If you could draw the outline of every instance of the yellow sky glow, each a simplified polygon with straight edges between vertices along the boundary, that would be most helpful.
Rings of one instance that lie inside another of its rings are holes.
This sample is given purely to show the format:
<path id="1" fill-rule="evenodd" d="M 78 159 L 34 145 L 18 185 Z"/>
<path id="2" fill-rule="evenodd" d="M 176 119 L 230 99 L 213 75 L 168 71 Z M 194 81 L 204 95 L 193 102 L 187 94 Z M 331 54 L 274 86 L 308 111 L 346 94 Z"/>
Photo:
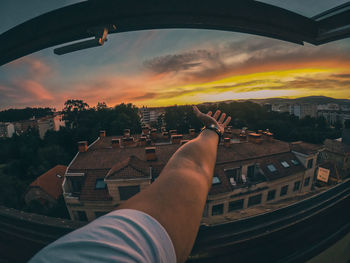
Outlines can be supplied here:
<path id="1" fill-rule="evenodd" d="M 238 99 L 284 97 L 293 98 L 302 96 L 319 95 L 346 98 L 350 97 L 347 87 L 337 87 L 335 91 L 323 88 L 323 80 L 333 79 L 336 74 L 347 74 L 350 70 L 347 68 L 331 68 L 321 67 L 319 68 L 313 67 L 311 68 L 303 68 L 284 70 L 277 70 L 247 74 L 237 75 L 203 83 L 195 83 L 163 89 L 159 92 L 159 96 L 155 98 L 139 101 L 135 104 L 139 105 L 162 106 L 200 103 L 202 102 Z M 319 88 L 315 87 L 315 82 L 319 84 Z M 304 81 L 303 86 L 297 81 Z"/>

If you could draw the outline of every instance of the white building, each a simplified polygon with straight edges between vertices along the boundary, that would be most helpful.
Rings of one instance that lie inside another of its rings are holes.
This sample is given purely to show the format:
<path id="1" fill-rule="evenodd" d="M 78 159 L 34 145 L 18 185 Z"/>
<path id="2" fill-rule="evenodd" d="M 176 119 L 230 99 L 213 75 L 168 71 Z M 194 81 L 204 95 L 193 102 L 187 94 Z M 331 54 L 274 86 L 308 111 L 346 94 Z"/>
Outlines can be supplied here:
<path id="1" fill-rule="evenodd" d="M 15 132 L 15 129 L 14 124 L 13 124 L 9 122 L 4 122 L 6 123 L 0 123 L 0 138 L 11 138 Z"/>

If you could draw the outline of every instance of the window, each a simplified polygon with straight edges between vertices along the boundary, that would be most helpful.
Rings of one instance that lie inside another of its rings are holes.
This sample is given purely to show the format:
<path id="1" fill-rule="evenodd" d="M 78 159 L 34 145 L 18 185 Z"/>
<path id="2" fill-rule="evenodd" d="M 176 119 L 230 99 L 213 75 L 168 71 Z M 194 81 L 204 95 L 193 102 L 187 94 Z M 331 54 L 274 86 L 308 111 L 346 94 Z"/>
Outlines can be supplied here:
<path id="1" fill-rule="evenodd" d="M 300 181 L 296 181 L 294 184 L 293 192 L 294 190 L 294 192 L 299 190 L 300 186 L 301 181 L 300 183 Z"/>
<path id="2" fill-rule="evenodd" d="M 96 219 L 97 218 L 104 215 L 108 213 L 109 212 L 100 211 L 96 211 L 95 214 Z"/>
<path id="3" fill-rule="evenodd" d="M 267 164 L 267 168 L 268 168 L 270 172 L 276 172 L 277 170 L 273 164 L 269 164 L 268 166 Z"/>
<path id="4" fill-rule="evenodd" d="M 79 193 L 81 192 L 82 184 L 82 179 L 79 177 L 70 177 L 70 179 L 69 179 L 71 183 L 72 188 L 72 192 L 75 193 Z"/>
<path id="5" fill-rule="evenodd" d="M 283 196 L 287 194 L 288 190 L 288 185 L 286 185 L 281 188 L 280 196 Z"/>
<path id="6" fill-rule="evenodd" d="M 304 186 L 308 186 L 310 182 L 310 177 L 307 177 L 304 181 Z"/>
<path id="7" fill-rule="evenodd" d="M 276 191 L 277 190 L 270 190 L 268 193 L 267 197 L 267 201 L 269 201 L 275 199 Z"/>
<path id="8" fill-rule="evenodd" d="M 215 175 L 212 179 L 212 185 L 220 184 L 221 183 L 220 179 L 216 176 Z"/>
<path id="9" fill-rule="evenodd" d="M 313 159 L 309 159 L 311 160 L 308 160 L 307 167 L 309 169 L 311 169 L 313 166 Z"/>
<path id="10" fill-rule="evenodd" d="M 81 221 L 88 221 L 87 216 L 85 212 L 86 211 L 77 211 L 78 216 L 78 220 Z"/>
<path id="11" fill-rule="evenodd" d="M 248 203 L 248 207 L 262 203 L 261 202 L 261 200 L 262 194 L 260 194 L 253 196 L 249 197 Z"/>
<path id="12" fill-rule="evenodd" d="M 294 166 L 295 164 L 295 166 L 299 165 L 299 161 L 295 159 L 292 159 L 291 161 Z"/>
<path id="13" fill-rule="evenodd" d="M 252 166 L 248 166 L 248 169 L 247 174 L 248 178 L 254 178 L 255 172 L 255 165 L 250 165 Z"/>
<path id="14" fill-rule="evenodd" d="M 105 183 L 103 178 L 98 178 L 100 179 L 96 179 L 95 189 L 105 189 L 106 187 L 106 183 Z"/>
<path id="15" fill-rule="evenodd" d="M 225 175 L 230 178 L 232 177 L 236 179 L 239 174 L 239 169 L 241 168 L 230 168 L 228 169 L 224 169 Z"/>
<path id="16" fill-rule="evenodd" d="M 244 199 L 242 199 L 238 200 L 229 202 L 228 212 L 229 210 L 229 212 L 241 209 L 243 209 Z"/>
<path id="17" fill-rule="evenodd" d="M 212 216 L 219 215 L 223 214 L 223 204 L 218 204 L 220 205 L 213 205 L 212 208 Z"/>
<path id="18" fill-rule="evenodd" d="M 136 194 L 140 191 L 140 186 L 138 185 L 134 186 L 122 186 L 118 187 L 119 192 L 120 196 L 120 200 L 126 200 L 130 198 Z"/>
<path id="19" fill-rule="evenodd" d="M 291 166 L 285 161 L 281 161 L 281 165 L 285 168 L 287 168 Z"/>

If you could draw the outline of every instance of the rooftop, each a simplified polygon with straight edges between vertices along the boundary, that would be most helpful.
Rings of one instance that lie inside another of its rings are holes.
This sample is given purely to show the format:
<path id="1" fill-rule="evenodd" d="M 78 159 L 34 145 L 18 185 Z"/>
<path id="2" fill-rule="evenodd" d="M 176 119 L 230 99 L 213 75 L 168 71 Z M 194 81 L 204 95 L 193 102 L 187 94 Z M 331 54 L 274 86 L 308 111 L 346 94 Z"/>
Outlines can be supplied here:
<path id="1" fill-rule="evenodd" d="M 30 187 L 38 187 L 40 188 L 55 199 L 57 200 L 62 193 L 62 185 L 67 167 L 68 166 L 61 165 L 57 165 L 40 176 L 34 181 L 30 184 Z"/>
<path id="2" fill-rule="evenodd" d="M 145 150 L 149 145 L 140 144 L 140 135 L 134 136 L 135 140 L 125 146 L 117 147 L 112 147 L 112 139 L 121 139 L 122 137 L 109 136 L 107 137 L 100 137 L 92 144 L 88 148 L 86 152 L 80 152 L 72 162 L 68 169 L 68 173 L 84 173 L 86 178 L 83 184 L 80 199 L 83 200 L 111 200 L 107 189 L 96 189 L 96 182 L 98 179 L 115 180 L 119 180 L 135 178 L 150 178 L 150 172 L 149 168 L 152 167 L 152 179 L 156 178 L 171 157 L 181 145 L 167 142 L 158 134 L 159 140 L 155 139 L 151 144 L 155 151 L 156 158 L 151 160 L 147 160 Z M 306 169 L 297 160 L 296 156 L 291 152 L 291 148 L 297 151 L 311 154 L 315 153 L 321 146 L 300 142 L 291 144 L 274 139 L 270 140 L 264 138 L 260 143 L 244 141 L 237 143 L 231 143 L 229 147 L 225 146 L 223 143 L 218 146 L 218 152 L 215 170 L 215 175 L 217 178 L 210 191 L 211 196 L 220 193 L 229 192 L 238 187 L 247 187 L 252 184 L 265 181 L 271 181 L 280 178 L 298 173 Z M 242 165 L 250 165 L 252 164 L 256 165 L 256 172 L 253 178 L 248 178 L 248 184 L 235 186 L 230 181 L 230 179 L 223 170 L 242 167 Z M 194 138 L 194 136 L 184 135 L 184 138 L 189 139 Z M 267 167 L 273 165 L 272 171 Z"/>

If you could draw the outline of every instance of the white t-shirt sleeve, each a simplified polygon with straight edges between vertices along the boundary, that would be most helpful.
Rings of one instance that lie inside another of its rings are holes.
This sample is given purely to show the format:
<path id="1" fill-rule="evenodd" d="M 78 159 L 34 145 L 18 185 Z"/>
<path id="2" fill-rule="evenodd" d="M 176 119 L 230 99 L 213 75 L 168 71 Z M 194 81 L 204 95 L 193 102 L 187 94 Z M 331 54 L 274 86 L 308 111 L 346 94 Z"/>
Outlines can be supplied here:
<path id="1" fill-rule="evenodd" d="M 171 239 L 161 224 L 152 217 L 140 211 L 128 209 L 121 209 L 110 213 L 97 219 L 85 226 L 64 236 L 46 247 L 37 253 L 29 262 L 34 263 L 48 262 L 52 263 L 59 262 L 151 262 L 164 262 L 169 263 L 176 262 L 176 254 Z"/>

